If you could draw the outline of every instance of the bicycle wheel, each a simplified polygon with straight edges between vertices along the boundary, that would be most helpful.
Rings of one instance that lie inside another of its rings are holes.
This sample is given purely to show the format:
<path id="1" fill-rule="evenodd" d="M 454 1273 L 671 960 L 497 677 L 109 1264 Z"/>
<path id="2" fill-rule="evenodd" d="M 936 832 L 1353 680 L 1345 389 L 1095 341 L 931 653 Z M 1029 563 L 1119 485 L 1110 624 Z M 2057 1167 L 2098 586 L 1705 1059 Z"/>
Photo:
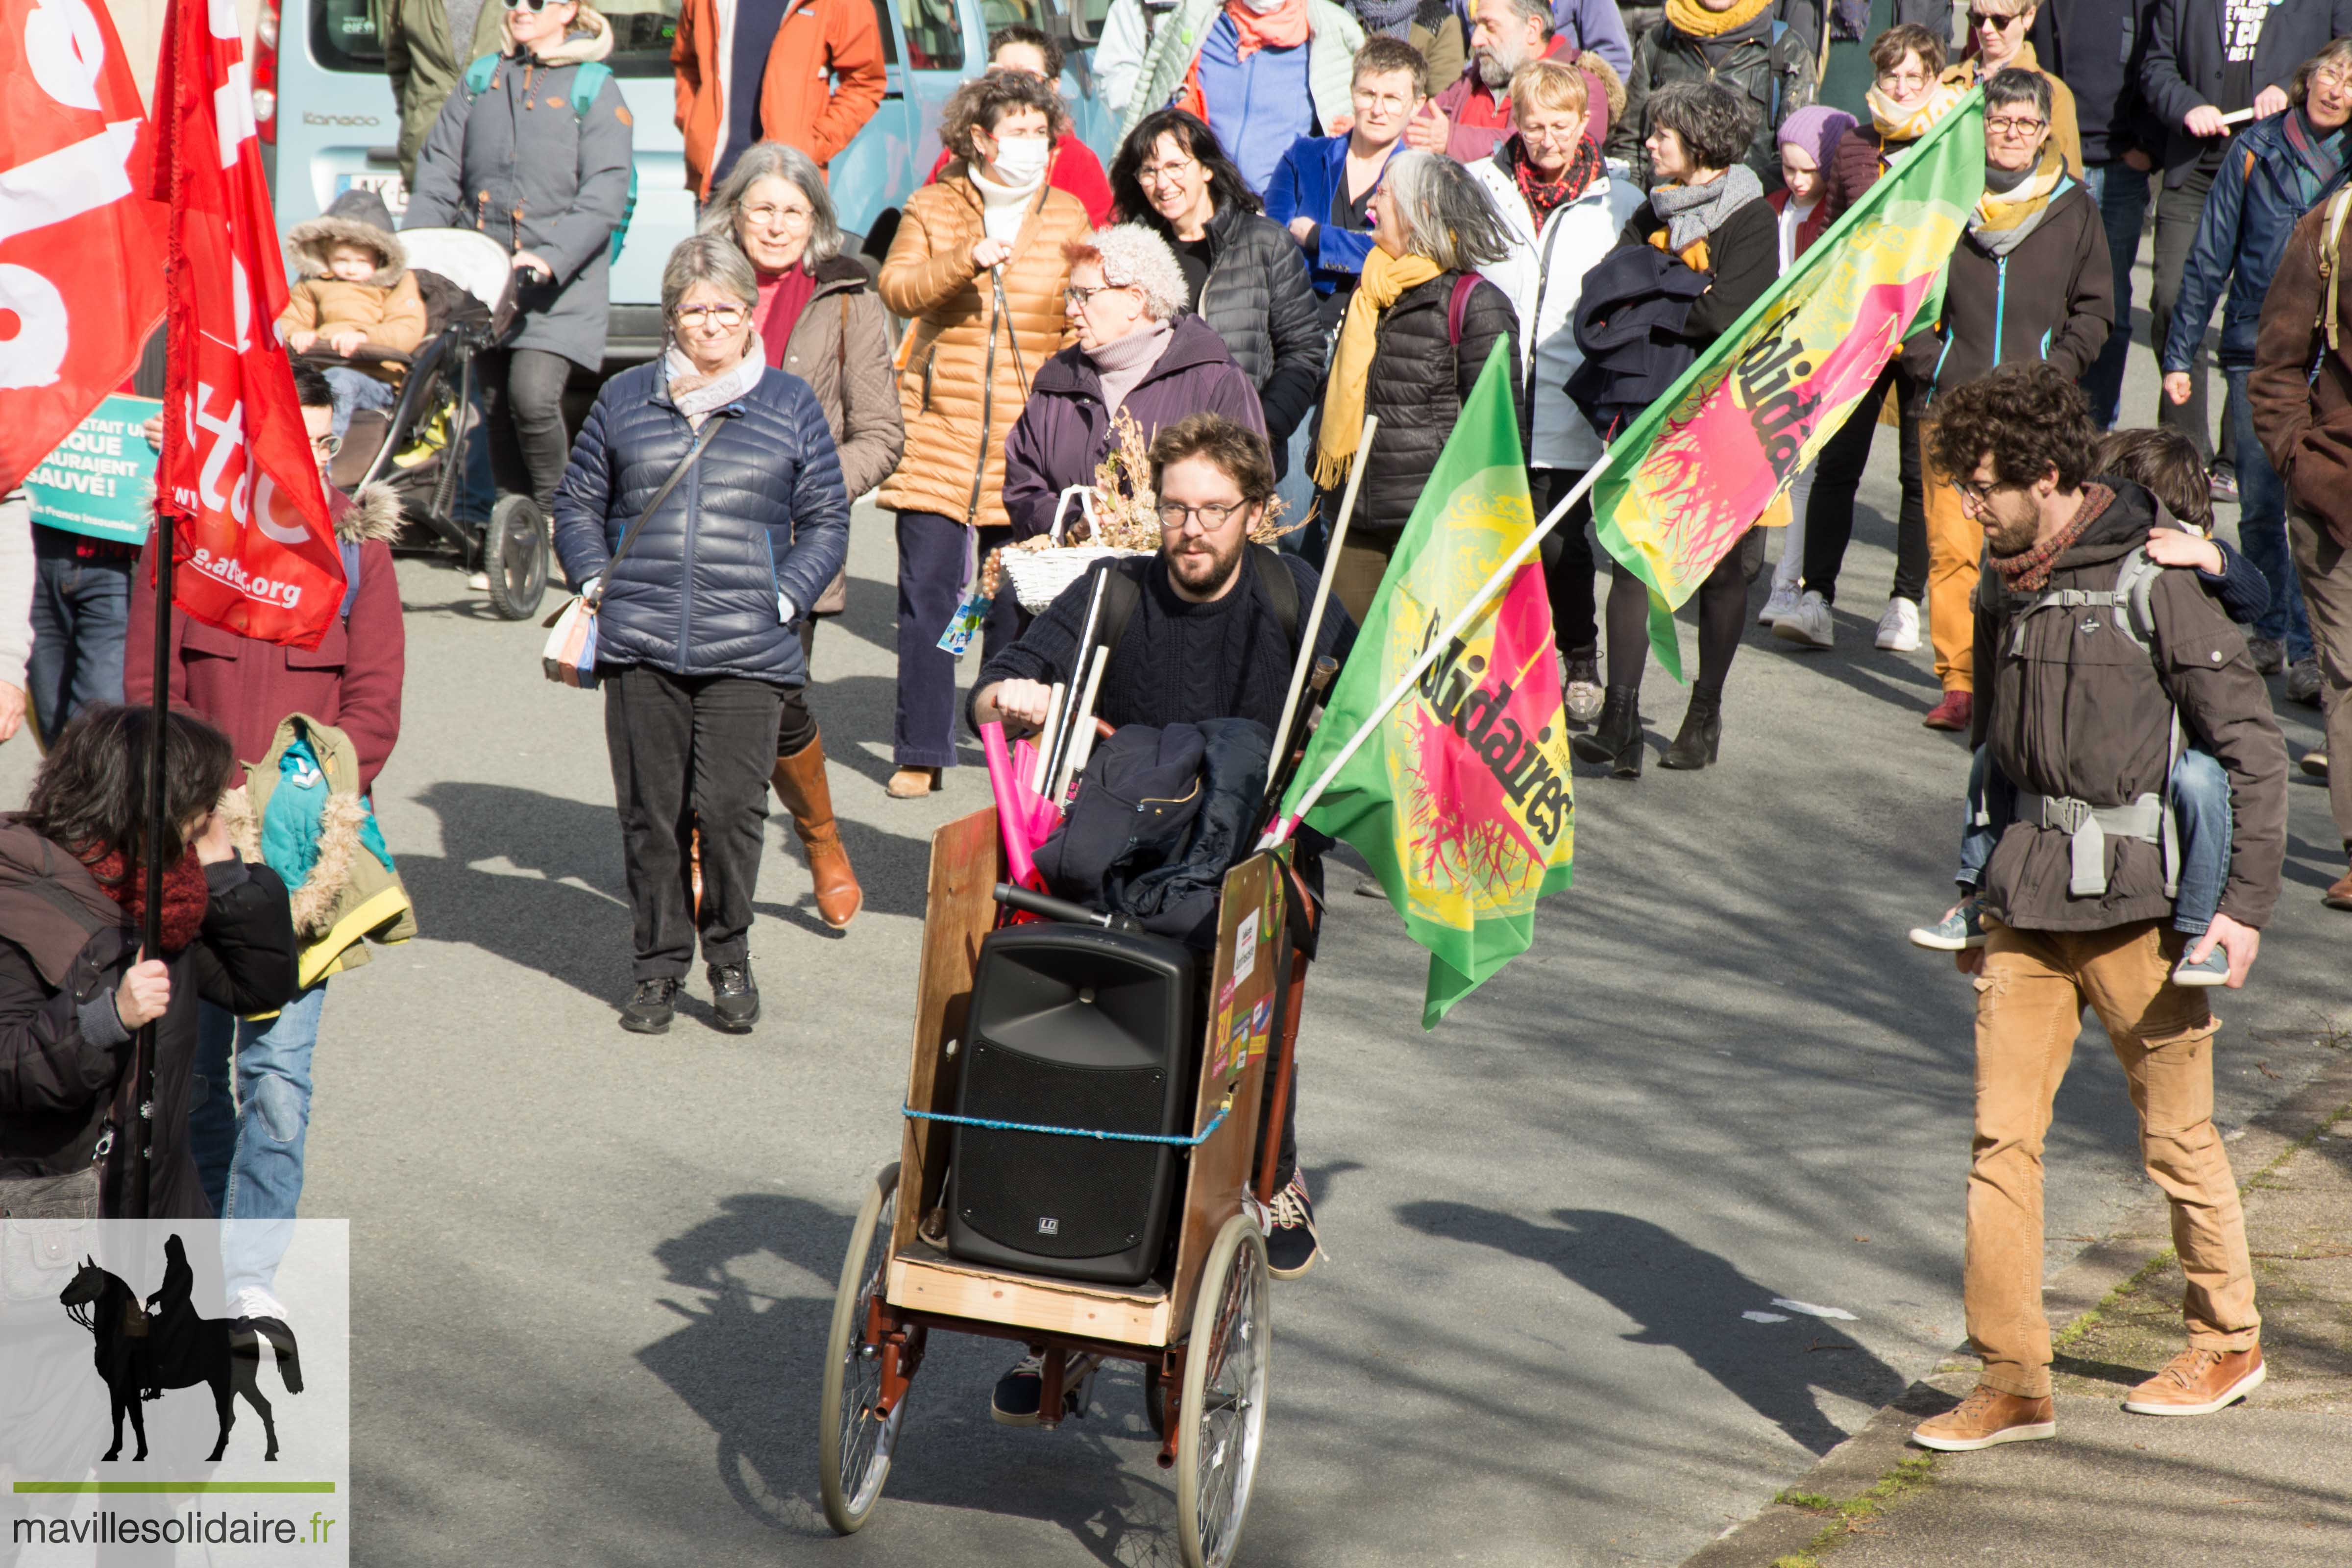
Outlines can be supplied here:
<path id="1" fill-rule="evenodd" d="M 1184 1361 L 1175 1476 L 1181 1546 L 1186 1568 L 1227 1568 L 1237 1548 L 1260 1455 L 1265 1412 L 1270 1346 L 1267 1265 L 1264 1239 L 1255 1223 L 1245 1214 L 1233 1216 L 1221 1230 L 1203 1269 Z"/>
<path id="2" fill-rule="evenodd" d="M 887 1477 L 907 1406 L 903 1399 L 884 1420 L 872 1414 L 880 1392 L 880 1347 L 865 1343 L 870 1304 L 883 1289 L 890 1243 L 899 1165 L 895 1161 L 877 1173 L 854 1226 L 838 1287 L 828 1337 L 820 1416 L 820 1480 L 824 1510 L 830 1525 L 843 1535 L 856 1531 L 870 1517 Z"/>

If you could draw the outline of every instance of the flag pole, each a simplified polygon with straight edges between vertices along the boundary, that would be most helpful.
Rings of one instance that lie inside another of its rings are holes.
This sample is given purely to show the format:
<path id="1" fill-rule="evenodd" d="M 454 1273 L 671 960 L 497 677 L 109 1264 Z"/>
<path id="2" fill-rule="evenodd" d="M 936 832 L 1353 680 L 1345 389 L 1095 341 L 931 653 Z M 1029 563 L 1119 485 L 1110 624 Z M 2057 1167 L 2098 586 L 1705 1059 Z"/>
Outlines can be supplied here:
<path id="1" fill-rule="evenodd" d="M 1511 576 L 1608 469 L 1616 452 L 1612 447 L 1549 513 L 1543 521 L 1520 542 L 1423 651 L 1372 710 L 1301 798 L 1297 806 L 1271 824 L 1255 848 L 1260 853 L 1285 842 L 1362 744 L 1450 644 L 1507 584 Z"/>
<path id="2" fill-rule="evenodd" d="M 1284 771 L 1288 737 L 1308 674 L 1313 666 L 1339 553 L 1344 545 L 1371 443 L 1378 427 L 1378 416 L 1366 416 L 1333 531 L 1327 546 L 1311 610 L 1304 626 L 1292 676 L 1270 753 L 1272 775 L 1277 779 Z"/>
<path id="3" fill-rule="evenodd" d="M 156 591 L 147 789 L 148 802 L 144 875 L 145 911 L 142 959 L 161 959 L 164 865 L 162 848 L 174 826 L 168 821 L 167 767 L 173 553 L 173 521 L 167 506 L 157 507 L 154 526 Z M 129 1216 L 145 1219 L 151 1211 L 158 1018 L 142 1026 L 136 1037 L 133 1070 L 135 1089 L 133 1134 L 135 1140 Z"/>

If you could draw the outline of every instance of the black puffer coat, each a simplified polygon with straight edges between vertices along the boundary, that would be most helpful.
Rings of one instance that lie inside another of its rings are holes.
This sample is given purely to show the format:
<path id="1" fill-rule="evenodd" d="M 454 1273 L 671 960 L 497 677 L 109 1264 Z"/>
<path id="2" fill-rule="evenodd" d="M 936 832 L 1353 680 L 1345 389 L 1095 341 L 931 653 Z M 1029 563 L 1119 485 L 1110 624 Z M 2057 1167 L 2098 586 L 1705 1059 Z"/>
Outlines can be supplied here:
<path id="1" fill-rule="evenodd" d="M 799 687 L 808 677 L 799 641 L 779 613 L 780 593 L 798 610 L 811 609 L 845 560 L 848 507 L 834 439 L 814 393 L 799 377 L 768 367 L 747 395 L 709 416 L 721 423 L 693 469 L 678 481 L 604 586 L 599 620 L 599 668 L 645 664 L 682 675 L 735 675 Z M 613 550 L 689 449 L 696 432 L 669 398 L 658 358 L 608 381 L 587 417 L 555 501 L 555 545 L 572 586 L 606 575 Z"/>
<path id="2" fill-rule="evenodd" d="M 1381 421 L 1369 454 L 1350 531 L 1393 534 L 1404 526 L 1496 342 L 1507 342 L 1512 405 L 1524 421 L 1517 314 L 1508 296 L 1484 278 L 1473 284 L 1464 303 L 1459 343 L 1449 342 L 1449 307 L 1459 273 L 1447 272 L 1405 291 L 1380 320 L 1365 394 L 1365 412 Z"/>
<path id="3" fill-rule="evenodd" d="M 1213 260 L 1198 303 L 1200 315 L 1223 340 L 1229 353 L 1258 395 L 1278 472 L 1284 468 L 1288 439 L 1315 402 L 1326 373 L 1328 349 L 1311 279 L 1301 250 L 1280 224 L 1228 204 L 1206 226 Z"/>
<path id="4" fill-rule="evenodd" d="M 114 1009 L 112 992 L 136 958 L 139 933 L 71 854 L 13 816 L 0 818 L 0 1212 L 9 1208 L 8 1188 L 89 1169 L 110 1118 L 127 1130 L 131 1123 L 132 1045 Z M 278 1009 L 299 989 L 295 942 L 286 887 L 269 868 L 231 860 L 205 868 L 209 902 L 196 940 L 167 957 L 172 997 L 156 1032 L 157 1118 L 149 1211 L 154 1217 L 211 1217 L 187 1142 L 187 1121 L 198 1088 L 194 1077 L 199 998 L 240 1015 Z M 121 1131 L 100 1168 L 104 1213 L 122 1216 L 131 1171 L 129 1133 Z"/>

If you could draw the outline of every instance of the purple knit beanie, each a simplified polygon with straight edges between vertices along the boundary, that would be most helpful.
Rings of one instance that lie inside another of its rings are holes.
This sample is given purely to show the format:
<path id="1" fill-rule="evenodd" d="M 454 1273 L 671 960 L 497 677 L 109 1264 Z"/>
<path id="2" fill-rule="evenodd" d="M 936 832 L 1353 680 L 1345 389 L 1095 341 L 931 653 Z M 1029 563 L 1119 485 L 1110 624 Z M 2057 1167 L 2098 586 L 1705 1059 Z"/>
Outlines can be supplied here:
<path id="1" fill-rule="evenodd" d="M 1817 168 L 1826 172 L 1834 149 L 1846 133 L 1857 125 L 1854 116 L 1831 106 L 1816 104 L 1794 110 L 1786 117 L 1778 132 L 1776 145 L 1794 145 L 1811 156 Z"/>

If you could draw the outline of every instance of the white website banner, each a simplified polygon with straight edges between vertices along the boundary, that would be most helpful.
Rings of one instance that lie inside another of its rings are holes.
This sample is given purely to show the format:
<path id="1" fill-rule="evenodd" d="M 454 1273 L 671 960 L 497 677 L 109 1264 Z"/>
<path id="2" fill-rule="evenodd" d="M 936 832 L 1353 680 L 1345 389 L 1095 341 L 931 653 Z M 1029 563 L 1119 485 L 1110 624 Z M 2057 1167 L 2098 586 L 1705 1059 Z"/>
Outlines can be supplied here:
<path id="1" fill-rule="evenodd" d="M 95 1564 L 341 1565 L 351 1560 L 349 1223 L 345 1220 L 115 1221 L 0 1217 L 0 1562 L 33 1568 L 95 1568 Z"/>

